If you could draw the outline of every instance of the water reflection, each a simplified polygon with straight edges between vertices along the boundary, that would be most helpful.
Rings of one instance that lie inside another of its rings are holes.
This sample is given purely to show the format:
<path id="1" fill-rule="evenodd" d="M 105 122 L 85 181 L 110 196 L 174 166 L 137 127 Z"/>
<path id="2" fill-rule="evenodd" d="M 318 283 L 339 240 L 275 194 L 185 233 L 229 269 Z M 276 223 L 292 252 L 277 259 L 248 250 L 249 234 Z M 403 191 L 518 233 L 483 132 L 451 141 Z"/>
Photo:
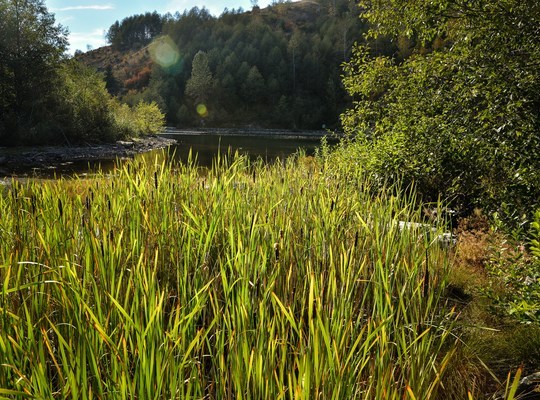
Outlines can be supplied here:
<path id="1" fill-rule="evenodd" d="M 309 137 L 295 137 L 279 135 L 268 136 L 254 135 L 224 135 L 208 134 L 170 134 L 166 136 L 174 139 L 178 142 L 165 150 L 155 150 L 147 153 L 136 155 L 135 160 L 144 158 L 153 162 L 158 156 L 158 162 L 170 161 L 186 163 L 191 151 L 192 159 L 196 156 L 197 164 L 202 167 L 210 167 L 215 157 L 219 153 L 224 154 L 237 151 L 241 154 L 246 154 L 253 160 L 260 158 L 268 164 L 278 159 L 284 159 L 301 149 L 308 155 L 313 155 L 316 149 L 320 144 L 320 137 L 315 136 Z M 18 166 L 11 168 L 7 175 L 47 178 L 78 175 L 83 176 L 91 175 L 101 171 L 106 173 L 112 170 L 125 160 L 103 160 L 78 161 L 52 165 L 47 167 L 30 169 L 24 166 Z"/>
<path id="2" fill-rule="evenodd" d="M 191 149 L 193 154 L 197 154 L 197 161 L 198 165 L 206 167 L 211 166 L 214 158 L 219 152 L 224 154 L 230 151 L 248 155 L 253 160 L 260 157 L 267 163 L 272 162 L 278 158 L 283 159 L 296 152 L 300 149 L 303 149 L 307 155 L 313 155 L 316 147 L 320 144 L 320 137 L 293 137 L 295 138 L 280 136 L 242 136 L 238 135 L 232 136 L 227 136 L 211 134 L 197 135 L 180 134 L 167 136 L 177 140 L 177 144 L 173 145 L 170 149 L 174 151 L 174 160 L 182 162 L 187 161 Z"/>

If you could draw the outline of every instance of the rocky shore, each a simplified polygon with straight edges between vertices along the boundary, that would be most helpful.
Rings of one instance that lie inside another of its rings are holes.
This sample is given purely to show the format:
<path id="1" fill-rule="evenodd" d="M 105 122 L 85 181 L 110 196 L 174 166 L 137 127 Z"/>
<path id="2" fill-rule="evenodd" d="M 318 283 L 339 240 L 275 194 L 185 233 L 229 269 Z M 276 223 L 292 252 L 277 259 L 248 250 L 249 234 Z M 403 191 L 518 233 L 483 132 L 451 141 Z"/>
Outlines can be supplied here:
<path id="1" fill-rule="evenodd" d="M 34 169 L 51 168 L 76 162 L 86 161 L 90 162 L 95 161 L 101 161 L 130 158 L 137 154 L 157 149 L 164 148 L 176 143 L 174 139 L 157 136 L 147 136 L 143 138 L 139 138 L 107 144 L 103 144 L 72 146 L 49 146 L 8 148 L 0 147 L 0 175 L 10 175 L 18 171 L 30 171 Z"/>

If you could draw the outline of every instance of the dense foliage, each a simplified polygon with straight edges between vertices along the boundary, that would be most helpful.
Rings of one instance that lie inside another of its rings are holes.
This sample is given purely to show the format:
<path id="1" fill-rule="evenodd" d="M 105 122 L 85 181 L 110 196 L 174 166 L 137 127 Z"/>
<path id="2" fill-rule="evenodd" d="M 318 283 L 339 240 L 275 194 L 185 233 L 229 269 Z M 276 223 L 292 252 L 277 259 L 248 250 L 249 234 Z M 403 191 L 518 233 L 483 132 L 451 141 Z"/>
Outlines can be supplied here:
<path id="1" fill-rule="evenodd" d="M 486 270 L 492 279 L 489 286 L 484 291 L 492 301 L 494 310 L 503 315 L 509 315 L 513 318 L 523 323 L 540 325 L 540 210 L 534 213 L 529 231 L 527 232 L 529 252 L 525 252 L 526 247 L 521 243 L 514 241 L 509 241 L 508 245 L 498 249 L 492 253 L 486 265 Z M 511 290 L 500 290 L 501 286 Z"/>
<path id="2" fill-rule="evenodd" d="M 140 121 L 137 126 L 118 115 L 119 111 L 126 113 L 108 93 L 102 76 L 72 60 L 68 60 L 65 55 L 67 43 L 65 30 L 56 24 L 41 0 L 20 1 L 16 0 L 0 0 L 0 60 L 0 140 L 2 145 L 57 143 L 70 144 L 74 142 L 108 141 L 127 136 L 160 131 L 164 119 L 156 105 L 135 107 L 129 110 L 129 119 Z"/>
<path id="3" fill-rule="evenodd" d="M 42 1 L 36 0 L 25 1 L 9 0 L 0 0 L 0 7 L 0 73 L 0 138 L 4 141 L 14 142 L 22 135 L 33 135 L 35 130 L 40 130 L 40 123 L 45 120 L 51 110 L 59 107 L 60 100 L 56 94 L 59 83 L 58 69 L 67 46 L 66 33 L 61 27 L 55 25 L 54 18 L 48 13 Z"/>
<path id="4" fill-rule="evenodd" d="M 346 65 L 345 87 L 355 99 L 354 107 L 342 115 L 344 129 L 353 137 L 356 144 L 347 150 L 354 160 L 383 176 L 403 176 L 408 182 L 415 183 L 426 199 L 436 199 L 440 194 L 453 200 L 456 207 L 481 206 L 503 218 L 514 217 L 518 219 L 534 210 L 540 198 L 540 43 L 540 3 L 535 0 L 486 0 L 475 2 L 413 0 L 383 2 L 367 0 L 361 2 L 362 15 L 373 24 L 372 36 L 383 34 L 393 37 L 400 50 L 392 56 L 375 56 L 372 48 L 357 45 L 352 61 Z"/>
<path id="5" fill-rule="evenodd" d="M 110 85 L 127 103 L 134 104 L 141 99 L 157 102 L 166 114 L 168 123 L 173 125 L 190 126 L 206 125 L 237 126 L 257 125 L 293 128 L 318 128 L 338 125 L 338 116 L 348 102 L 340 81 L 341 63 L 349 58 L 352 45 L 366 29 L 354 4 L 345 0 L 317 2 L 280 3 L 265 9 L 254 8 L 249 13 L 242 10 L 225 10 L 219 18 L 214 17 L 204 8 L 194 8 L 181 14 L 162 16 L 162 35 L 149 45 L 148 51 L 152 57 L 151 74 L 143 73 L 148 63 L 129 73 L 130 65 L 114 70 L 117 64 L 116 57 L 111 57 L 110 64 L 117 82 Z M 202 89 L 198 67 L 192 68 L 198 54 L 204 54 L 209 69 L 204 73 L 213 78 Z M 112 26 L 111 31 L 129 31 L 135 21 L 146 21 L 142 16 L 134 16 Z M 197 108 L 201 103 L 201 89 L 204 93 L 205 114 L 198 113 Z M 139 49 L 141 42 L 137 40 L 132 43 L 132 49 Z M 116 48 L 116 36 L 112 35 L 111 44 Z M 199 93 L 195 95 L 193 85 L 196 81 Z"/>
<path id="6" fill-rule="evenodd" d="M 152 13 L 148 12 L 143 14 L 127 17 L 120 22 L 116 21 L 109 29 L 106 36 L 108 40 L 115 49 L 123 49 L 137 47 L 145 45 L 161 33 L 163 24 L 163 18 L 155 11 Z"/>

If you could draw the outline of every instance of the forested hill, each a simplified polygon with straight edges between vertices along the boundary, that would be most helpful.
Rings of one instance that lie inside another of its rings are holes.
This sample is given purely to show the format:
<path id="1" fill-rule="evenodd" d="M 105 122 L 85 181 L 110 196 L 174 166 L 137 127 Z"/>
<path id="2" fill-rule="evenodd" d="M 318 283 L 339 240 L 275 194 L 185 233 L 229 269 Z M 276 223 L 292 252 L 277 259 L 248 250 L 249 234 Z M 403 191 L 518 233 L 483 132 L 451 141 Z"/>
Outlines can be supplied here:
<path id="1" fill-rule="evenodd" d="M 182 126 L 250 126 L 296 128 L 338 127 L 338 117 L 348 103 L 341 81 L 342 63 L 349 59 L 353 43 L 359 39 L 368 27 L 358 18 L 359 11 L 355 3 L 347 0 L 310 0 L 290 3 L 278 3 L 263 9 L 256 6 L 250 11 L 226 10 L 218 17 L 214 17 L 204 8 L 195 8 L 175 15 L 150 13 L 128 17 L 112 25 L 107 36 L 111 45 L 76 56 L 79 60 L 105 73 L 108 89 L 122 100 L 132 105 L 142 101 L 155 101 L 166 114 L 168 124 Z"/>

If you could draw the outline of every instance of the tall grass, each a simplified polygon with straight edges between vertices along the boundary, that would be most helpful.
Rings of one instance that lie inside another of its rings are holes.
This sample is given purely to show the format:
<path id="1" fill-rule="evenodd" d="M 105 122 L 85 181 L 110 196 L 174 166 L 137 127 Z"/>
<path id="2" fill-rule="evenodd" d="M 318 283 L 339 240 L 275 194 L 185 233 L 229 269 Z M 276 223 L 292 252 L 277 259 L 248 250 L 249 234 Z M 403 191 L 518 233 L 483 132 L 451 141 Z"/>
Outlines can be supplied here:
<path id="1" fill-rule="evenodd" d="M 322 162 L 301 157 L 268 166 L 239 157 L 218 157 L 211 169 L 202 174 L 192 163 L 174 168 L 155 162 L 132 162 L 112 173 L 87 180 L 77 179 L 22 183 L 14 181 L 0 198 L 0 395 L 8 398 L 209 399 L 358 399 L 451 398 L 443 386 L 445 370 L 454 353 L 456 339 L 453 333 L 456 316 L 443 302 L 448 256 L 418 229 L 400 230 L 397 220 L 420 221 L 413 192 L 395 196 L 395 188 L 375 189 L 362 174 L 332 175 Z"/>

